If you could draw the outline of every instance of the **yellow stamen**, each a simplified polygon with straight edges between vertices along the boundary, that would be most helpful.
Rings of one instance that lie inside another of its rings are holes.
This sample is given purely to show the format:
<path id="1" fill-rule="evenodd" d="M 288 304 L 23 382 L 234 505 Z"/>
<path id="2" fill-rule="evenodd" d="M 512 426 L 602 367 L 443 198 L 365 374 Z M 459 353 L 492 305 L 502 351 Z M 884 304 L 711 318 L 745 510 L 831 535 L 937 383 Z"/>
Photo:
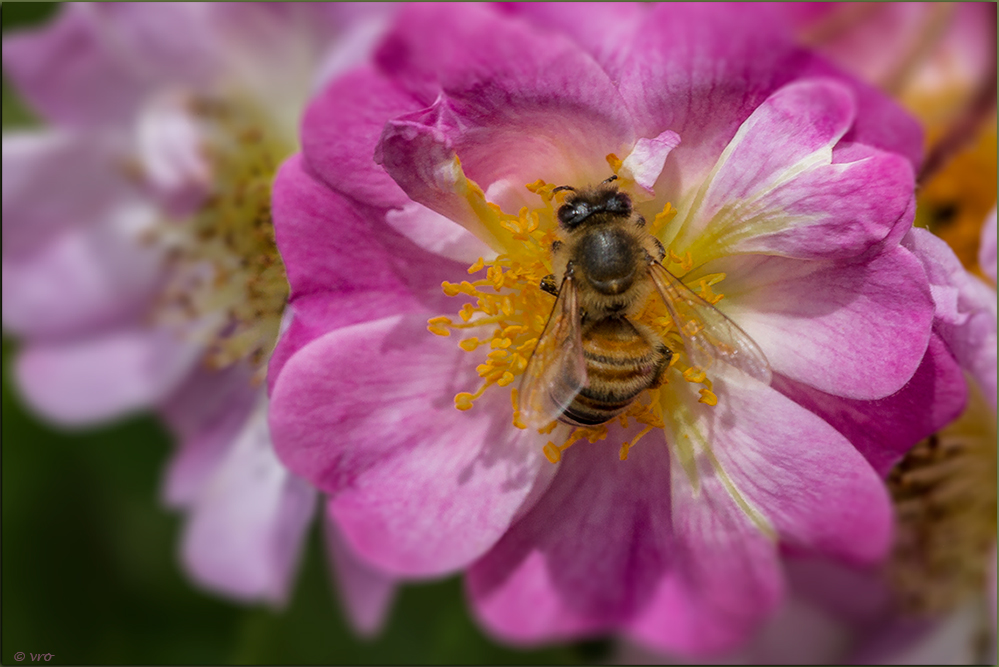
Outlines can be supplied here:
<path id="1" fill-rule="evenodd" d="M 702 383 L 706 378 L 706 373 L 701 369 L 697 367 L 688 367 L 682 374 L 685 380 L 692 383 Z"/>

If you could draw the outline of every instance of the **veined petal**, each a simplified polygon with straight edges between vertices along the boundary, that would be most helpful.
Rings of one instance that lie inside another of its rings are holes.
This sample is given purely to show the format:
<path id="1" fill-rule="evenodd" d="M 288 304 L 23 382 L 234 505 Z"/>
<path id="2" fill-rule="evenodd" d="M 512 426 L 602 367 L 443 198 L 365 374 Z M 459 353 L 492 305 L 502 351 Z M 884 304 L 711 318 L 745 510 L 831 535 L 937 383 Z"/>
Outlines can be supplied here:
<path id="1" fill-rule="evenodd" d="M 258 403 L 229 449 L 217 472 L 205 485 L 195 502 L 186 528 L 182 550 L 187 568 L 202 585 L 243 600 L 263 600 L 280 605 L 286 600 L 290 584 L 315 507 L 315 491 L 302 480 L 290 474 L 274 455 L 266 419 L 266 399 L 260 394 Z"/>
<path id="2" fill-rule="evenodd" d="M 453 220 L 414 202 L 399 210 L 388 211 L 385 217 L 386 221 L 391 227 L 411 240 L 417 245 L 427 251 L 471 266 L 479 258 L 492 258 L 495 252 L 473 234 Z"/>
<path id="3" fill-rule="evenodd" d="M 518 211 L 527 192 L 521 186 L 540 179 L 555 185 L 597 183 L 611 175 L 605 159 L 608 154 L 625 155 L 631 151 L 637 137 L 615 85 L 598 65 L 569 40 L 550 31 L 536 30 L 487 6 L 462 5 L 453 7 L 425 6 L 416 11 L 404 10 L 376 56 L 381 69 L 422 102 L 423 111 L 396 120 L 435 128 L 438 137 L 433 144 L 444 144 L 459 157 L 466 177 L 486 190 L 496 182 L 511 182 L 521 198 L 495 201 L 507 211 Z M 433 201 L 413 197 L 417 201 L 438 211 Z"/>
<path id="4" fill-rule="evenodd" d="M 387 119 L 393 118 L 424 108 L 421 104 L 399 88 L 387 77 L 368 66 L 362 67 L 335 80 L 315 97 L 306 110 L 302 123 L 302 153 L 308 172 L 335 191 L 362 205 L 384 208 L 400 208 L 410 201 L 404 192 L 372 157 L 379 142 Z"/>
<path id="5" fill-rule="evenodd" d="M 399 185 L 413 201 L 420 203 L 460 224 L 497 253 L 509 251 L 507 240 L 500 226 L 498 215 L 488 206 L 483 190 L 467 178 L 456 153 L 450 135 L 459 122 L 443 95 L 429 109 L 404 116 L 389 122 L 376 149 L 375 159 Z"/>
<path id="6" fill-rule="evenodd" d="M 547 467 L 537 435 L 510 427 L 509 396 L 486 394 L 468 414 L 455 410 L 453 396 L 462 388 L 476 384 L 475 361 L 450 341 L 426 335 L 426 317 L 394 317 L 334 331 L 313 341 L 288 360 L 273 387 L 270 422 L 277 449 L 286 464 L 327 493 L 336 494 L 329 509 L 352 546 L 362 557 L 393 574 L 438 575 L 461 567 L 486 551 L 504 531 L 531 490 L 542 464 Z M 339 369 L 334 375 L 323 370 L 328 363 Z"/>
<path id="7" fill-rule="evenodd" d="M 921 362 L 929 340 L 933 305 L 926 283 L 926 277 L 918 260 L 907 249 L 895 247 L 866 262 L 819 262 L 755 256 L 728 257 L 705 268 L 726 271 L 726 296 L 718 306 L 759 344 L 776 372 L 825 392 L 852 399 L 870 400 L 890 395 L 907 383 Z"/>
<path id="8" fill-rule="evenodd" d="M 914 176 L 909 162 L 900 156 L 861 146 L 852 146 L 842 150 L 842 144 L 833 153 L 833 162 L 812 168 L 752 200 L 726 206 L 724 215 L 739 219 L 720 234 L 716 242 L 720 246 L 729 245 L 729 252 L 762 253 L 812 259 L 830 259 L 855 257 L 876 246 L 898 225 L 911 225 L 914 211 Z"/>
<path id="9" fill-rule="evenodd" d="M 617 447 L 607 442 L 579 442 L 565 455 L 550 486 L 535 505 L 512 526 L 501 541 L 468 571 L 467 586 L 477 614 L 489 628 L 506 639 L 526 644 L 603 631 L 620 625 L 647 604 L 655 584 L 674 559 L 678 547 L 671 533 L 670 457 L 660 434 L 651 432 L 625 463 L 619 460 Z M 627 435 L 634 436 L 639 429 L 634 427 Z"/>
<path id="10" fill-rule="evenodd" d="M 663 405 L 683 405 L 691 417 L 667 422 L 668 449 L 660 434 L 648 434 L 621 463 L 613 446 L 580 442 L 564 457 L 554 481 L 538 502 L 469 573 L 469 590 L 482 621 L 509 640 L 529 642 L 593 633 L 624 624 L 632 635 L 653 646 L 704 655 L 733 647 L 755 626 L 778 600 L 782 586 L 776 540 L 794 549 L 832 553 L 849 560 L 868 561 L 880 557 L 888 547 L 890 512 L 887 496 L 876 475 L 843 437 L 819 418 L 752 379 L 718 376 L 714 386 L 720 393 L 717 407 L 694 402 L 682 380 Z M 689 444 L 694 428 L 710 443 L 710 450 Z"/>
<path id="11" fill-rule="evenodd" d="M 441 280 L 463 272 L 467 266 L 443 261 L 439 255 L 426 252 L 386 224 L 382 212 L 359 206 L 349 199 L 330 192 L 312 173 L 302 158 L 297 156 L 288 160 L 281 168 L 275 181 L 272 198 L 273 214 L 283 222 L 275 231 L 276 240 L 287 267 L 288 279 L 292 289 L 292 300 L 317 293 L 348 294 L 361 291 L 384 292 L 440 293 Z"/>
<path id="12" fill-rule="evenodd" d="M 16 362 L 17 380 L 30 404 L 48 418 L 63 424 L 94 423 L 153 405 L 168 396 L 188 374 L 200 356 L 201 347 L 180 341 L 172 331 L 133 328 L 106 334 L 99 338 L 53 344 L 35 343 L 26 345 Z"/>
<path id="13" fill-rule="evenodd" d="M 651 603 L 631 628 L 631 634 L 649 646 L 703 655 L 733 648 L 778 603 L 782 587 L 776 542 L 793 551 L 828 554 L 854 562 L 871 562 L 883 556 L 889 546 L 891 519 L 889 499 L 876 474 L 842 436 L 819 418 L 755 380 L 736 371 L 713 373 L 712 381 L 719 402 L 713 406 L 694 402 L 691 388 L 671 382 L 663 387 L 663 405 L 674 409 L 666 412 L 667 437 L 674 453 L 672 507 L 676 539 L 683 549 L 677 560 L 676 575 L 664 579 Z"/>
<path id="14" fill-rule="evenodd" d="M 290 300 L 295 316 L 272 355 L 268 376 L 272 385 L 284 364 L 300 347 L 334 329 L 383 317 L 390 313 L 446 311 L 450 304 L 439 288 L 442 281 L 465 272 L 466 265 L 453 263 L 421 248 L 386 224 L 382 214 L 330 191 L 313 174 L 302 157 L 294 156 L 284 164 L 276 177 L 272 197 L 273 215 L 282 222 L 275 229 L 276 240 L 283 257 L 292 291 Z M 427 235 L 431 230 L 409 230 L 414 235 Z"/>
<path id="15" fill-rule="evenodd" d="M 787 195 L 772 202 L 761 201 L 774 190 L 794 183 L 800 177 L 817 168 L 831 163 L 833 147 L 848 130 L 855 115 L 854 100 L 849 90 L 832 80 L 797 81 L 782 88 L 765 100 L 740 127 L 698 189 L 687 194 L 677 206 L 685 215 L 675 221 L 672 243 L 678 250 L 686 249 L 696 241 L 699 247 L 704 244 L 714 256 L 733 252 L 726 247 L 757 233 L 771 234 L 797 222 L 780 207 L 775 211 L 766 204 L 789 204 Z M 803 186 L 797 197 L 791 196 L 791 201 L 811 193 L 811 189 Z"/>

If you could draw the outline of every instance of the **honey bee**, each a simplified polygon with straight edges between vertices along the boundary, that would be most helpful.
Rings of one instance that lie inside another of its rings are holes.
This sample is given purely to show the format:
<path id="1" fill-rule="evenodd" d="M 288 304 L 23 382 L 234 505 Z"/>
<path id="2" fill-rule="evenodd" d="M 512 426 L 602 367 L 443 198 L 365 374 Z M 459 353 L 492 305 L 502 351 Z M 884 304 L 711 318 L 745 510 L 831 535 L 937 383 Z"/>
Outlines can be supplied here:
<path id="1" fill-rule="evenodd" d="M 661 242 L 646 229 L 643 217 L 634 210 L 630 198 L 613 183 L 616 175 L 596 186 L 579 189 L 564 185 L 553 191 L 570 191 L 557 213 L 561 238 L 552 244 L 552 265 L 556 272 L 541 279 L 540 288 L 556 297 L 552 312 L 527 365 L 518 396 L 518 409 L 527 423 L 539 429 L 555 419 L 574 426 L 596 426 L 607 422 L 626 411 L 645 389 L 659 387 L 675 353 L 659 334 L 636 318 L 650 298 L 660 298 L 676 326 L 691 364 L 705 370 L 719 359 L 768 384 L 772 375 L 766 357 L 753 340 L 725 315 L 686 286 L 661 264 L 667 252 Z"/>

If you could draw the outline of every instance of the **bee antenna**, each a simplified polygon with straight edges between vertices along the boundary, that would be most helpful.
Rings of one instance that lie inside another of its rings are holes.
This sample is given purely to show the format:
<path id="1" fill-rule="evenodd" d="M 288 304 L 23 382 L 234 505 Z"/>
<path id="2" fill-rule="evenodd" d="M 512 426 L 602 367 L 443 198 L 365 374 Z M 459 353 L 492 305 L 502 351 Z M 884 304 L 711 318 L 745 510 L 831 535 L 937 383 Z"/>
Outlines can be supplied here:
<path id="1" fill-rule="evenodd" d="M 615 174 L 604 180 L 602 183 L 603 184 L 609 183 L 614 181 L 618 179 L 618 175 Z"/>
<path id="2" fill-rule="evenodd" d="M 566 191 L 566 190 L 575 192 L 576 190 L 574 187 L 566 185 L 556 187 L 552 190 L 552 194 L 554 194 L 562 191 Z"/>

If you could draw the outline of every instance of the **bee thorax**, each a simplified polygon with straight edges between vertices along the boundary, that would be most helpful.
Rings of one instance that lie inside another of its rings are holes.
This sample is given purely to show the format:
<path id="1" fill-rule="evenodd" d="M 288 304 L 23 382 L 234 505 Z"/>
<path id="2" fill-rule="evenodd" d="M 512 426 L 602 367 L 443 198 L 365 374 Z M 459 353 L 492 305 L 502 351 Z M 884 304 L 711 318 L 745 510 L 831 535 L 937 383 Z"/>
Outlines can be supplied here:
<path id="1" fill-rule="evenodd" d="M 636 259 L 640 254 L 641 249 L 633 236 L 625 233 L 614 227 L 605 227 L 590 231 L 581 241 L 577 251 L 580 265 L 585 267 L 585 279 L 594 289 L 605 295 L 616 295 L 624 293 L 632 286 L 636 278 Z"/>

